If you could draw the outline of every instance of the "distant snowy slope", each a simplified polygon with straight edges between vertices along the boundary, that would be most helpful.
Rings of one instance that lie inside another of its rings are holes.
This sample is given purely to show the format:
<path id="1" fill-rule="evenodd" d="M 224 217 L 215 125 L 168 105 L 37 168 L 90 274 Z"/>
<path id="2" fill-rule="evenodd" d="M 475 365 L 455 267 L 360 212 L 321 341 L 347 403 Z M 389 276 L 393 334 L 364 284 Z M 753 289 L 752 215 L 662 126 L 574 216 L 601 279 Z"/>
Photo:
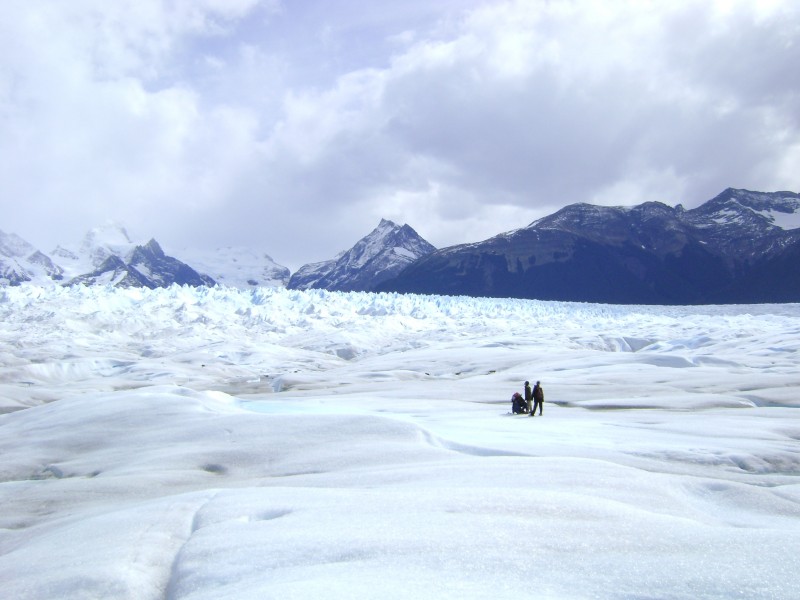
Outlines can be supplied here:
<path id="1" fill-rule="evenodd" d="M 15 234 L 0 233 L 0 286 L 31 282 L 38 285 L 67 284 L 98 285 L 118 287 L 165 287 L 173 284 L 199 286 L 220 284 L 243 289 L 255 287 L 286 287 L 290 274 L 288 269 L 278 264 L 267 254 L 250 248 L 228 247 L 211 250 L 197 250 L 187 249 L 165 252 L 156 240 L 134 240 L 122 224 L 110 222 L 102 226 L 90 229 L 78 243 L 59 245 L 48 256 Z"/>
<path id="2" fill-rule="evenodd" d="M 63 269 L 48 257 L 25 240 L 13 233 L 8 234 L 0 230 L 0 285 L 17 285 L 27 282 L 33 282 L 41 285 L 53 280 L 59 280 L 63 278 Z"/>
<path id="3" fill-rule="evenodd" d="M 0 230 L 0 255 L 7 257 L 25 257 L 37 250 L 29 243 L 17 235 L 12 233 L 8 234 Z"/>
<path id="4" fill-rule="evenodd" d="M 436 249 L 408 225 L 399 226 L 390 221 L 382 219 L 378 226 L 369 234 L 360 240 L 350 249 L 339 254 L 332 260 L 305 265 L 292 275 L 288 285 L 289 289 L 300 289 L 319 288 L 338 291 L 370 291 L 376 289 L 383 282 L 394 277 L 416 260 L 432 252 Z"/>
<path id="5" fill-rule="evenodd" d="M 218 284 L 241 289 L 246 289 L 256 287 L 285 287 L 289 280 L 290 274 L 289 269 L 275 262 L 271 256 L 266 253 L 252 248 L 238 247 L 221 247 L 210 251 L 186 248 L 171 250 L 172 254 L 179 257 L 199 271 L 212 277 Z"/>
<path id="6" fill-rule="evenodd" d="M 120 224 L 111 222 L 104 226 L 90 229 L 85 235 L 79 247 L 79 255 L 88 258 L 93 266 L 98 266 L 107 258 L 112 255 L 123 257 L 129 254 L 134 250 L 136 243 L 132 241 L 125 227 Z"/>
<path id="7" fill-rule="evenodd" d="M 124 261 L 134 250 L 137 245 L 130 237 L 125 227 L 115 222 L 109 222 L 104 225 L 89 229 L 80 241 L 76 244 L 66 244 L 57 246 L 50 254 L 64 267 L 66 277 L 70 279 L 94 272 L 99 268 L 111 257 L 116 257 Z"/>

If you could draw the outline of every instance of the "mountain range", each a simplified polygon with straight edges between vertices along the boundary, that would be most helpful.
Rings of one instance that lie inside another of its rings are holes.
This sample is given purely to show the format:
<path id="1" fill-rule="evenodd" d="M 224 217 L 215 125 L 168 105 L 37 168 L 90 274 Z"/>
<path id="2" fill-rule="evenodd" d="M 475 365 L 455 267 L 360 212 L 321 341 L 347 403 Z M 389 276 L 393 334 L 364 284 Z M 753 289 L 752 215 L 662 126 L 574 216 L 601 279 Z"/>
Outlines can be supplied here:
<path id="1" fill-rule="evenodd" d="M 440 249 L 415 262 L 395 278 L 379 286 L 377 290 L 434 294 L 529 298 L 607 303 L 678 304 L 788 302 L 800 300 L 800 195 L 790 192 L 766 193 L 729 189 L 692 211 L 651 201 L 634 207 L 606 207 L 583 204 L 570 205 L 523 228 L 476 243 Z"/>
<path id="2" fill-rule="evenodd" d="M 145 243 L 133 243 L 122 226 L 92 229 L 77 248 L 60 247 L 46 255 L 16 235 L 0 232 L 0 284 L 18 285 L 27 281 L 41 283 L 159 287 L 171 285 L 286 286 L 293 289 L 320 288 L 341 291 L 380 291 L 614 303 L 671 304 L 800 302 L 800 196 L 792 192 L 754 192 L 731 188 L 691 211 L 652 201 L 631 208 L 573 204 L 526 226 L 482 241 L 437 249 L 410 227 L 385 220 L 352 247 L 329 260 L 305 265 L 293 274 L 265 254 L 244 248 L 224 248 L 208 252 L 180 251 L 184 261 L 167 255 L 154 238 Z"/>
<path id="3" fill-rule="evenodd" d="M 289 270 L 276 264 L 269 256 L 249 249 L 222 248 L 212 252 L 180 251 L 191 258 L 186 262 L 167 254 L 155 239 L 144 242 L 133 242 L 124 227 L 114 223 L 89 230 L 78 246 L 57 246 L 48 256 L 15 234 L 0 233 L 0 284 L 17 285 L 27 282 L 43 285 L 54 284 L 69 285 L 110 285 L 116 287 L 167 287 L 171 285 L 212 286 L 218 283 L 235 287 L 266 285 L 285 285 L 289 277 Z"/>

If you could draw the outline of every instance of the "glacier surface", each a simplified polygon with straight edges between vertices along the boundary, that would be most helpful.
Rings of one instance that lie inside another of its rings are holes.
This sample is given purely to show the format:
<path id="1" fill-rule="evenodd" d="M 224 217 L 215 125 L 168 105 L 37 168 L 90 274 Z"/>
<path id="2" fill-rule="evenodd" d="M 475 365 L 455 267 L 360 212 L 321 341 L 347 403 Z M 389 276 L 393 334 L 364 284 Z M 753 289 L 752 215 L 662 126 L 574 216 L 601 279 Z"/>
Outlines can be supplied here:
<path id="1" fill-rule="evenodd" d="M 272 289 L 170 288 L 153 290 L 19 286 L 0 290 L 0 569 L 4 597 L 19 599 L 94 598 L 190 600 L 288 598 L 800 598 L 800 305 L 640 307 L 509 300 Z M 510 397 L 527 381 L 541 380 L 545 393 L 543 417 L 509 415 Z"/>

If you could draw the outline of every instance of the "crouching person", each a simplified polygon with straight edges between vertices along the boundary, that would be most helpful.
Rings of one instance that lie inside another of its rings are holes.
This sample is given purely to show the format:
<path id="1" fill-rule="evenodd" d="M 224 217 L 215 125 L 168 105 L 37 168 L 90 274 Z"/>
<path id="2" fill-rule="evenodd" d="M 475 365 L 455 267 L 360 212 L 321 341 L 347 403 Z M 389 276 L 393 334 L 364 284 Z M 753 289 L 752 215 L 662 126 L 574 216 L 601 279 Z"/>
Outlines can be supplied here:
<path id="1" fill-rule="evenodd" d="M 519 414 L 525 412 L 525 401 L 521 394 L 516 391 L 512 396 L 512 414 Z"/>

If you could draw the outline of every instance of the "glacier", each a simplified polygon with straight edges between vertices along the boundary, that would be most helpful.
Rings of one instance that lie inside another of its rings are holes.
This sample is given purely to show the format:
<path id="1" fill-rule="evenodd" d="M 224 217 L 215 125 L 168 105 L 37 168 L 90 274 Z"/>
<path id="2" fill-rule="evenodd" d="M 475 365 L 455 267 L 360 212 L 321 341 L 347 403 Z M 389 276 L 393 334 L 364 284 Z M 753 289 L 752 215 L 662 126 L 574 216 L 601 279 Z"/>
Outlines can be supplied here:
<path id="1" fill-rule="evenodd" d="M 66 288 L 25 285 L 0 289 L 0 575 L 4 597 L 19 599 L 95 598 L 192 600 L 270 598 L 795 598 L 800 596 L 800 392 L 800 305 L 634 306 L 313 290 L 206 288 L 119 289 L 99 286 Z M 546 395 L 543 417 L 510 415 L 510 398 L 527 380 L 541 380 Z"/>

